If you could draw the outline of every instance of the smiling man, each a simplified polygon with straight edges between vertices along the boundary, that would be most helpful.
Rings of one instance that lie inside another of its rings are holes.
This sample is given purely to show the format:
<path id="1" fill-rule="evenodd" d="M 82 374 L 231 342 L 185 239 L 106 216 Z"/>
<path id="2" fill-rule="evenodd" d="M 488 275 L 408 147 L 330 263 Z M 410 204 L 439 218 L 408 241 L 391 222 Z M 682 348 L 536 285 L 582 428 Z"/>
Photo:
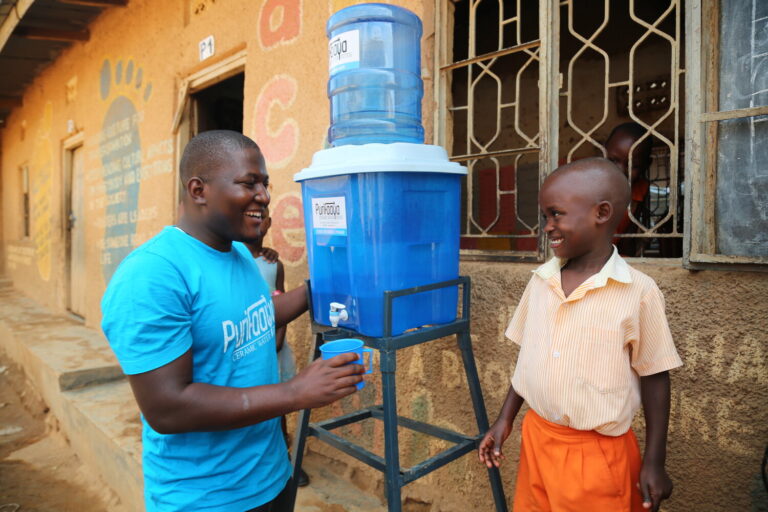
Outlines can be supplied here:
<path id="1" fill-rule="evenodd" d="M 348 353 L 329 360 L 316 360 L 288 382 L 279 383 L 274 331 L 307 310 L 306 293 L 303 286 L 273 299 L 247 248 L 241 243 L 259 239 L 270 198 L 265 161 L 256 143 L 237 131 L 206 131 L 191 140 L 183 153 L 180 172 L 184 191 L 182 212 L 177 226 L 170 226 L 131 253 L 119 266 L 102 299 L 103 329 L 131 385 L 142 414 L 145 497 L 147 511 L 196 511 L 247 510 L 267 512 L 280 511 L 291 469 L 278 418 L 290 412 L 325 405 L 354 392 L 361 379 L 362 366 L 350 363 L 356 356 Z"/>

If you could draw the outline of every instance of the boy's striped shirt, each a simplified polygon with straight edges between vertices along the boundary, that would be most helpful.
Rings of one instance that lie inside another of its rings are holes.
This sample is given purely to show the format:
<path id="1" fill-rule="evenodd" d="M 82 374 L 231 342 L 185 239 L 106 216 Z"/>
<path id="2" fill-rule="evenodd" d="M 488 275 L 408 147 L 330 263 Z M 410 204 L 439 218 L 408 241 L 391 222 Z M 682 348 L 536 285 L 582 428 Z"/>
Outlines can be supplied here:
<path id="1" fill-rule="evenodd" d="M 513 387 L 539 415 L 552 422 L 581 430 L 594 430 L 606 435 L 618 436 L 626 432 L 640 404 L 639 377 L 657 373 L 681 366 L 682 362 L 675 348 L 665 315 L 663 295 L 651 278 L 630 266 L 615 252 L 599 273 L 590 277 L 566 298 L 561 287 L 560 268 L 566 262 L 555 258 L 536 269 L 525 290 L 506 332 L 507 338 L 522 346 L 512 380 Z"/>

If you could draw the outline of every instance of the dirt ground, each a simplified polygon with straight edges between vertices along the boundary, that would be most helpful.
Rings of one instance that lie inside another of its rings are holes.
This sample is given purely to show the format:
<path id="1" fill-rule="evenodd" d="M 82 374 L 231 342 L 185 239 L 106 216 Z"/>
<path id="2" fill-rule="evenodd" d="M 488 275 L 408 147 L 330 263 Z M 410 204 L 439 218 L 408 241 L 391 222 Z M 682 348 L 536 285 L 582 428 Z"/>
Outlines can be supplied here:
<path id="1" fill-rule="evenodd" d="M 55 419 L 18 367 L 12 364 L 6 355 L 0 351 L 0 512 L 98 512 L 122 510 L 118 498 L 82 465 L 59 430 Z"/>

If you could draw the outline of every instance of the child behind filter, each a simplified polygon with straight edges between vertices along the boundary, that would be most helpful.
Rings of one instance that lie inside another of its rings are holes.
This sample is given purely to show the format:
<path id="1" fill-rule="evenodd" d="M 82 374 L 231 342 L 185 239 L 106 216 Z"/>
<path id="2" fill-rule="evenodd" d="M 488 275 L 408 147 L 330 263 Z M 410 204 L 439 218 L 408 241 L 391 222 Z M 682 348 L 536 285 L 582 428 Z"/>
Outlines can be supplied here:
<path id="1" fill-rule="evenodd" d="M 606 157 L 619 167 L 631 184 L 631 202 L 629 210 L 634 218 L 647 225 L 650 213 L 647 203 L 650 190 L 650 182 L 648 178 L 648 174 L 651 163 L 652 138 L 646 135 L 646 129 L 636 122 L 627 122 L 614 127 L 605 144 Z M 643 238 L 613 238 L 621 256 L 640 256 L 643 245 Z M 638 229 L 630 218 L 628 210 L 623 210 L 621 219 L 616 229 L 617 234 L 637 233 Z"/>
<path id="2" fill-rule="evenodd" d="M 610 241 L 631 199 L 627 179 L 613 163 L 601 158 L 587 158 L 559 168 L 546 178 L 538 197 L 546 222 L 544 230 L 556 257 L 534 271 L 505 335 L 521 346 L 511 385 L 499 417 L 481 441 L 478 458 L 489 467 L 498 466 L 503 458 L 501 448 L 524 401 L 531 407 L 524 419 L 515 500 L 515 511 L 579 511 L 604 512 L 657 510 L 662 500 L 670 496 L 673 485 L 665 470 L 666 444 L 670 395 L 669 370 L 681 365 L 665 317 L 663 296 L 651 278 L 627 265 Z M 641 461 L 638 443 L 629 425 L 642 402 L 647 427 L 645 453 Z"/>
<path id="3" fill-rule="evenodd" d="M 284 265 L 279 259 L 279 254 L 274 249 L 263 246 L 263 241 L 271 225 L 271 219 L 268 208 L 265 208 L 262 232 L 261 236 L 256 240 L 245 244 L 249 249 L 260 272 L 267 284 L 273 297 L 285 293 L 285 278 Z M 287 326 L 283 326 L 275 330 L 280 382 L 287 382 L 296 375 L 296 366 L 295 357 L 289 344 L 285 342 Z M 309 478 L 302 468 L 299 473 L 297 485 L 303 487 L 309 484 Z M 281 426 L 287 445 L 289 438 L 287 431 L 286 416 L 281 416 Z"/>
<path id="4" fill-rule="evenodd" d="M 251 253 L 258 268 L 269 288 L 272 296 L 280 295 L 285 292 L 284 283 L 284 265 L 279 259 L 279 254 L 274 249 L 263 246 L 263 240 L 271 226 L 271 219 L 268 209 L 265 209 L 261 236 L 256 240 L 245 244 Z M 295 375 L 295 363 L 291 349 L 285 342 L 286 326 L 276 329 L 276 343 L 280 370 L 281 382 L 286 382 Z"/>

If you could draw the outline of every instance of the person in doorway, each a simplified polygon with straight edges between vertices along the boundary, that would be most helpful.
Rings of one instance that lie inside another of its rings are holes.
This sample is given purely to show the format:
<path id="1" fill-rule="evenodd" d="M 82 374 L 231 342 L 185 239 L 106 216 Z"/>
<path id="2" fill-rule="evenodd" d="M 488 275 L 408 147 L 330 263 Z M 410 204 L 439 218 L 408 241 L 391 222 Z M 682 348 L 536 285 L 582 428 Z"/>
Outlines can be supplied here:
<path id="1" fill-rule="evenodd" d="M 627 122 L 614 127 L 605 144 L 606 157 L 620 168 L 631 184 L 631 202 L 629 211 L 625 210 L 616 229 L 617 234 L 637 233 L 638 227 L 631 219 L 629 214 L 630 210 L 634 218 L 642 222 L 648 222 L 648 209 L 646 204 L 650 189 L 650 182 L 648 178 L 648 172 L 651 162 L 652 138 L 646 135 L 646 129 L 636 122 Z M 622 256 L 640 256 L 643 245 L 643 239 L 637 238 L 617 238 L 613 240 Z"/>
<path id="2" fill-rule="evenodd" d="M 560 167 L 546 178 L 538 197 L 546 222 L 544 229 L 555 257 L 534 271 L 505 334 L 521 347 L 509 390 L 500 414 L 479 445 L 479 460 L 489 467 L 501 465 L 502 446 L 524 401 L 530 405 L 522 424 L 522 440 L 515 498 L 515 512 L 546 510 L 562 512 L 636 512 L 650 509 L 657 512 L 661 502 L 670 496 L 673 485 L 665 469 L 666 443 L 670 401 L 669 371 L 682 364 L 672 340 L 664 310 L 664 299 L 653 279 L 629 266 L 611 243 L 616 228 L 631 198 L 627 180 L 614 164 L 603 158 L 588 158 Z M 644 456 L 641 460 L 638 444 L 629 424 L 642 402 L 647 428 Z"/>
<path id="3" fill-rule="evenodd" d="M 142 414 L 145 497 L 147 511 L 212 511 L 227 510 L 271 512 L 284 510 L 291 469 L 278 418 L 292 411 L 326 405 L 354 392 L 364 367 L 352 363 L 356 356 L 350 353 L 311 363 L 286 383 L 279 382 L 275 331 L 307 310 L 306 291 L 303 286 L 273 298 L 244 244 L 261 238 L 266 209 L 270 201 L 267 169 L 258 145 L 238 132 L 221 130 L 201 133 L 189 142 L 181 158 L 180 173 L 184 188 L 183 209 L 177 225 L 170 226 L 128 255 L 117 269 L 102 299 L 102 328 L 127 377 Z"/>
<path id="4" fill-rule="evenodd" d="M 273 297 L 285 293 L 285 276 L 284 265 L 279 259 L 279 254 L 274 249 L 263 246 L 263 241 L 271 225 L 271 217 L 265 208 L 263 221 L 262 234 L 255 240 L 245 244 L 251 253 L 257 266 Z M 296 370 L 295 358 L 290 346 L 286 341 L 287 325 L 276 329 L 276 342 L 280 382 L 287 382 L 295 376 Z M 300 487 L 307 486 L 309 482 L 309 476 L 300 468 L 297 485 Z M 286 444 L 290 446 L 286 417 L 281 416 L 281 427 Z"/>

